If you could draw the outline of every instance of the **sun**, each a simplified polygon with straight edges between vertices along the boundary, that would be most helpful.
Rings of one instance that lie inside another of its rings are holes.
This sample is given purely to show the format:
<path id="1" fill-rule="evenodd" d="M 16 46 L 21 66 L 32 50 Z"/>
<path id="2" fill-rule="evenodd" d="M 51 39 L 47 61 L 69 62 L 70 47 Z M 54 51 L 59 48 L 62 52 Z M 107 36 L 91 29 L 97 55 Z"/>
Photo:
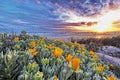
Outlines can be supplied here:
<path id="1" fill-rule="evenodd" d="M 68 11 L 64 14 L 69 17 L 66 19 L 65 18 L 65 22 L 70 23 L 76 23 L 76 24 L 81 22 L 85 22 L 85 24 L 84 25 L 78 26 L 73 26 L 72 28 L 76 30 L 77 31 L 83 31 L 96 32 L 100 33 L 107 32 L 118 31 L 118 28 L 115 28 L 114 24 L 113 26 L 114 21 L 120 20 L 120 9 L 115 9 L 117 10 L 110 10 L 107 12 L 103 12 L 102 15 L 100 15 L 96 17 L 94 16 L 95 17 L 90 16 L 92 17 L 87 17 L 79 16 L 75 13 L 71 11 Z M 87 26 L 86 23 L 88 23 L 89 22 L 97 22 L 97 24 L 93 24 L 92 26 Z"/>
<path id="2" fill-rule="evenodd" d="M 112 27 L 112 22 L 106 21 L 100 21 L 102 22 L 97 22 L 99 23 L 95 26 L 94 27 L 96 32 L 101 32 L 99 33 L 104 32 L 108 32 L 106 31 Z"/>
<path id="3" fill-rule="evenodd" d="M 92 27 L 94 27 L 94 31 L 97 32 L 106 32 L 113 31 L 114 27 L 113 29 L 112 23 L 115 21 L 120 19 L 119 15 L 120 17 L 120 12 L 119 14 L 120 10 L 115 10 L 117 11 L 111 11 L 106 14 L 103 16 L 98 20 L 98 24 L 94 26 Z"/>

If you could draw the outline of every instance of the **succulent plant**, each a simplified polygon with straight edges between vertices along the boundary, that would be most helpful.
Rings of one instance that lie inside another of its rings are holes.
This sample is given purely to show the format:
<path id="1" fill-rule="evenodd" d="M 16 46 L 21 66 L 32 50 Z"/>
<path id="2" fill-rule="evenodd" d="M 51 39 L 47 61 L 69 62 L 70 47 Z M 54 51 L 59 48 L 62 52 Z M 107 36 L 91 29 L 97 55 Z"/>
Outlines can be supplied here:
<path id="1" fill-rule="evenodd" d="M 94 51 L 88 50 L 87 50 L 85 45 L 77 43 L 78 42 L 66 42 L 62 40 L 50 40 L 46 38 L 37 36 L 30 36 L 25 32 L 23 32 L 19 35 L 10 36 L 7 34 L 2 35 L 3 39 L 0 39 L 0 46 L 1 50 L 0 57 L 0 80 L 103 80 L 112 78 L 116 79 L 116 76 L 110 71 L 109 70 L 109 66 L 102 62 Z M 27 38 L 24 37 L 28 36 L 27 37 Z M 1 49 L 5 48 L 4 49 L 4 50 Z"/>

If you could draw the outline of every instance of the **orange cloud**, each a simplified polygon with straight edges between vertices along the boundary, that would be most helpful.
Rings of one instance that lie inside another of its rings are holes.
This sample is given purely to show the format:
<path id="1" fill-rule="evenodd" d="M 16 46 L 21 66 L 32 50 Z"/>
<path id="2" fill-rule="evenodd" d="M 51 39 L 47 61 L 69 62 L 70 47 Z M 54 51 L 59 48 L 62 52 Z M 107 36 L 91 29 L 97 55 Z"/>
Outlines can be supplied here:
<path id="1" fill-rule="evenodd" d="M 80 22 L 76 23 L 62 23 L 57 25 L 66 26 L 83 26 L 86 27 L 84 26 L 89 27 L 97 24 L 99 22 Z"/>

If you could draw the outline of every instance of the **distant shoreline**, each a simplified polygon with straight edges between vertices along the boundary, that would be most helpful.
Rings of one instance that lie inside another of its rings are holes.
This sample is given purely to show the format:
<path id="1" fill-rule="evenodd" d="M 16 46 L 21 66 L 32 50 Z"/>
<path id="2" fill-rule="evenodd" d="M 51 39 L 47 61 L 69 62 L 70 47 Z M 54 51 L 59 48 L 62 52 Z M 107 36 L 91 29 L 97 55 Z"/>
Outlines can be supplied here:
<path id="1" fill-rule="evenodd" d="M 107 32 L 103 33 L 89 32 L 26 32 L 27 34 L 32 35 L 37 35 L 42 37 L 46 37 L 50 39 L 57 39 L 70 40 L 71 38 L 78 39 L 82 39 L 95 38 L 99 38 L 97 39 L 104 38 L 110 38 L 115 37 L 119 35 L 120 35 L 120 32 Z M 16 32 L 12 31 L 14 32 L 1 32 L 3 35 L 3 33 L 7 33 L 12 35 L 13 34 L 18 35 L 22 32 Z"/>

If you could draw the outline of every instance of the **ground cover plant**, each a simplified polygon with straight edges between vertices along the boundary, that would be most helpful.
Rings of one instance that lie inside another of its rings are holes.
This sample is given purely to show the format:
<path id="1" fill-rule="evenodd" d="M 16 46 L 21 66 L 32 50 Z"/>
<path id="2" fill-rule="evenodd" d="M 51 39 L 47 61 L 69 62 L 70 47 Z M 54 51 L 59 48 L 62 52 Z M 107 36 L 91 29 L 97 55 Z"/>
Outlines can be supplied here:
<path id="1" fill-rule="evenodd" d="M 31 36 L 24 32 L 23 32 L 19 35 L 14 35 L 2 34 L 0 37 L 0 47 L 1 51 L 0 52 L 0 80 L 117 80 L 116 74 L 115 76 L 114 73 L 110 71 L 109 66 L 100 60 L 98 55 L 93 51 L 91 50 L 87 50 L 84 44 L 80 44 L 76 42 L 72 42 L 60 40 L 54 40 L 56 39 L 51 40 L 46 38 L 47 37 Z"/>

